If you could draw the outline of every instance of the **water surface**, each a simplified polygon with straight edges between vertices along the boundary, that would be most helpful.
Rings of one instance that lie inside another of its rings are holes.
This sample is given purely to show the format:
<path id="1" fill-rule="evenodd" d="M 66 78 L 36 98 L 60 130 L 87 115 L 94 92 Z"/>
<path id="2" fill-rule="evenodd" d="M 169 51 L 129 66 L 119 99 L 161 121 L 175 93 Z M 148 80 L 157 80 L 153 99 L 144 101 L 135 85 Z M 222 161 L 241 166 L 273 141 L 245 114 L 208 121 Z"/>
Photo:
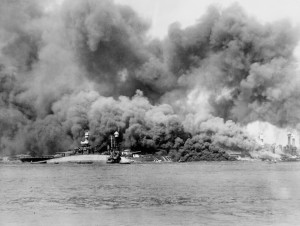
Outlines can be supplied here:
<path id="1" fill-rule="evenodd" d="M 67 164 L 52 165 L 12 164 L 0 164 L 0 225 L 131 225 L 256 225 L 300 225 L 300 162 L 270 164 L 263 162 L 197 162 L 195 163 L 148 164 L 114 165 L 103 165 L 93 164 L 89 165 Z"/>

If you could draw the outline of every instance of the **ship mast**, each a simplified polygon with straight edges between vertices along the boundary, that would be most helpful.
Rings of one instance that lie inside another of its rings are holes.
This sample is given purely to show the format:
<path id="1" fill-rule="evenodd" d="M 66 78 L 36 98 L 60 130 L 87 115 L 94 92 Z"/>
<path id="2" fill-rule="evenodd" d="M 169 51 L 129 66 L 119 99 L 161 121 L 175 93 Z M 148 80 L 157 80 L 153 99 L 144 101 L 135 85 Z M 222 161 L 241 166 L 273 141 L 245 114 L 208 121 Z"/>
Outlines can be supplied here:
<path id="1" fill-rule="evenodd" d="M 108 163 L 119 163 L 121 159 L 121 151 L 119 149 L 119 132 L 117 131 L 115 131 L 113 135 L 110 136 L 110 141 L 111 145 L 110 150 L 110 157 L 108 159 Z"/>

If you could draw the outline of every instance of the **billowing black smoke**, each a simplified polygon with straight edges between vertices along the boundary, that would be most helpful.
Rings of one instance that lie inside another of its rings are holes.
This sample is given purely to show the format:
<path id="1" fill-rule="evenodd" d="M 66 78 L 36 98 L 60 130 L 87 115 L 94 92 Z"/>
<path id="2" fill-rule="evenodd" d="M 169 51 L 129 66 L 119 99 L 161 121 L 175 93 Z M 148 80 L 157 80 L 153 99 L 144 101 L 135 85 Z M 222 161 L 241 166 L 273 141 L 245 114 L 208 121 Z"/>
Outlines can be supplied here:
<path id="1" fill-rule="evenodd" d="M 240 126 L 258 120 L 267 121 L 281 127 L 298 125 L 299 100 L 300 92 L 293 52 L 298 42 L 298 31 L 286 21 L 263 25 L 246 15 L 238 5 L 234 5 L 222 11 L 210 6 L 207 13 L 193 26 L 183 29 L 176 22 L 170 26 L 168 36 L 163 40 L 150 40 L 146 34 L 151 25 L 129 7 L 116 4 L 109 0 L 65 0 L 61 6 L 54 6 L 48 1 L 26 0 L 0 1 L 0 149 L 3 155 L 25 153 L 34 155 L 51 154 L 77 146 L 86 128 L 91 131 L 93 145 L 99 145 L 106 142 L 109 134 L 118 129 L 122 132 L 124 149 L 126 147 L 151 153 L 157 152 L 168 153 L 177 159 L 198 160 L 213 158 L 227 159 L 222 150 L 236 150 L 248 152 L 258 148 L 255 143 Z"/>
<path id="2" fill-rule="evenodd" d="M 242 123 L 246 123 L 257 120 L 267 121 L 279 126 L 293 126 L 299 122 L 298 108 L 299 84 L 293 52 L 298 42 L 298 30 L 292 27 L 288 21 L 280 21 L 273 24 L 262 25 L 246 15 L 238 5 L 233 5 L 221 12 L 211 7 L 207 14 L 196 25 L 183 30 L 174 24 L 170 29 L 169 35 L 171 50 L 168 54 L 171 59 L 170 69 L 179 77 L 178 84 L 183 86 L 186 92 L 206 92 L 209 99 L 209 105 L 211 113 L 226 120 L 230 119 Z"/>

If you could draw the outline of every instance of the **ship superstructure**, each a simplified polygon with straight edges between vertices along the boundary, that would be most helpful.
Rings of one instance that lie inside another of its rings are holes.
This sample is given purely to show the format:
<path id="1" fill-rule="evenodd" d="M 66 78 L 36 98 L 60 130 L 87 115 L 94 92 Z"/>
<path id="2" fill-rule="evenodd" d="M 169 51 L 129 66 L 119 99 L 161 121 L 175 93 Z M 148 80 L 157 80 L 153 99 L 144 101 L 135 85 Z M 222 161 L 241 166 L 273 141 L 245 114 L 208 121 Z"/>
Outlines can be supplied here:
<path id="1" fill-rule="evenodd" d="M 120 147 L 119 136 L 119 132 L 117 131 L 113 134 L 115 135 L 110 135 L 110 146 L 108 148 L 110 155 L 108 159 L 107 158 L 107 163 L 120 163 L 121 157 L 122 151 L 121 153 Z"/>

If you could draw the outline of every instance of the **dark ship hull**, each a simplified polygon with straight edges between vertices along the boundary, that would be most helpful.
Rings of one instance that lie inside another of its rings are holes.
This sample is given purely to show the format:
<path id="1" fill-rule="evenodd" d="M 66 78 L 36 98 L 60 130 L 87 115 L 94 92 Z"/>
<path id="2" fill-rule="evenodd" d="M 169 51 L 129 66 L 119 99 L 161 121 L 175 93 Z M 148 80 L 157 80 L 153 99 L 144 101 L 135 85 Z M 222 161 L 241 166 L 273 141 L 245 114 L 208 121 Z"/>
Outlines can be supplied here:
<path id="1" fill-rule="evenodd" d="M 21 158 L 19 159 L 23 162 L 39 162 L 49 160 L 55 158 L 52 156 L 43 156 L 41 157 L 27 157 Z"/>

